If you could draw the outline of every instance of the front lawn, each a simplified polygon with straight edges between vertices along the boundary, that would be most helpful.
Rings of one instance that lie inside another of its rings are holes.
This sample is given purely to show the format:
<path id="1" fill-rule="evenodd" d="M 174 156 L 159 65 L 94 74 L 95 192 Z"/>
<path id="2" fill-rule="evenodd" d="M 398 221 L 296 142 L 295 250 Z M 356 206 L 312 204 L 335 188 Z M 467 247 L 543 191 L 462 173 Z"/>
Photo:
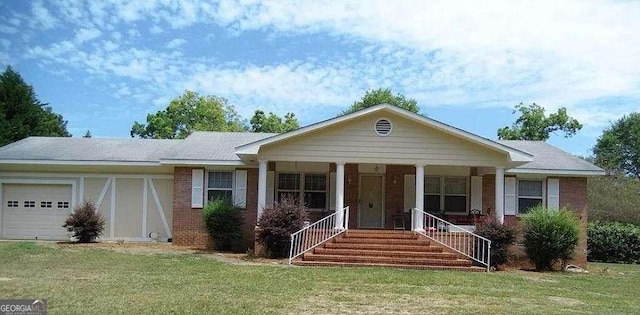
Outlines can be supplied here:
<path id="1" fill-rule="evenodd" d="M 86 246 L 57 245 L 52 243 L 0 242 L 0 298 L 43 298 L 48 300 L 50 314 L 92 314 L 115 313 L 140 314 L 187 313 L 230 313 L 245 314 L 258 313 L 313 314 L 440 313 L 488 314 L 492 313 L 553 314 L 580 313 L 640 314 L 640 304 L 637 299 L 640 282 L 640 266 L 634 265 L 590 264 L 591 274 L 541 273 L 519 271 L 488 273 L 478 273 L 360 268 L 330 268 L 296 267 L 273 264 L 241 264 L 220 262 L 214 255 L 193 253 L 172 253 L 158 254 L 151 251 L 124 251 Z"/>

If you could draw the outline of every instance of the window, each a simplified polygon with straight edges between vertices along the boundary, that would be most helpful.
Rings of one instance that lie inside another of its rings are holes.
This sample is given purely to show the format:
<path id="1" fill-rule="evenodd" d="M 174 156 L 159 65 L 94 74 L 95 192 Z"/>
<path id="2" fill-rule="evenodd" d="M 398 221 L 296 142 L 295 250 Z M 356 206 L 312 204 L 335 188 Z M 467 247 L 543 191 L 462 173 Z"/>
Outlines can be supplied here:
<path id="1" fill-rule="evenodd" d="M 467 212 L 467 177 L 451 177 L 429 176 L 425 176 L 424 206 L 426 211 L 437 212 L 443 209 L 447 212 Z"/>
<path id="2" fill-rule="evenodd" d="M 425 176 L 425 182 L 424 186 L 425 188 L 424 207 L 427 212 L 436 212 L 440 211 L 441 198 L 441 181 L 439 176 Z"/>
<path id="3" fill-rule="evenodd" d="M 541 180 L 518 180 L 518 214 L 526 214 L 530 208 L 534 207 L 543 203 L 543 186 Z"/>
<path id="4" fill-rule="evenodd" d="M 233 172 L 209 172 L 208 175 L 207 196 L 207 200 L 211 201 L 218 199 L 231 199 L 233 191 Z"/>
<path id="5" fill-rule="evenodd" d="M 7 201 L 7 207 L 11 208 L 18 207 L 19 207 L 19 201 L 14 201 L 11 200 Z"/>
<path id="6" fill-rule="evenodd" d="M 23 206 L 24 204 L 24 208 L 35 208 L 35 201 L 24 201 Z"/>
<path id="7" fill-rule="evenodd" d="M 326 175 L 322 174 L 305 174 L 304 181 L 305 182 L 304 189 L 304 202 L 307 207 L 313 209 L 324 209 L 326 206 L 327 187 L 326 182 Z"/>
<path id="8" fill-rule="evenodd" d="M 282 201 L 286 197 L 290 197 L 300 201 L 307 207 L 310 209 L 327 209 L 327 178 L 326 174 L 315 174 L 311 173 L 307 174 L 295 173 L 279 173 L 277 182 L 278 194 L 277 192 L 278 201 Z"/>
<path id="9" fill-rule="evenodd" d="M 63 202 L 64 201 L 61 201 L 57 202 L 57 208 L 64 209 L 70 208 L 69 207 L 69 202 L 65 201 Z"/>
<path id="10" fill-rule="evenodd" d="M 467 206 L 467 177 L 444 177 L 445 187 L 445 210 L 451 212 L 466 212 Z"/>
<path id="11" fill-rule="evenodd" d="M 53 202 L 51 201 L 41 201 L 40 206 L 42 208 L 52 208 L 52 206 Z"/>

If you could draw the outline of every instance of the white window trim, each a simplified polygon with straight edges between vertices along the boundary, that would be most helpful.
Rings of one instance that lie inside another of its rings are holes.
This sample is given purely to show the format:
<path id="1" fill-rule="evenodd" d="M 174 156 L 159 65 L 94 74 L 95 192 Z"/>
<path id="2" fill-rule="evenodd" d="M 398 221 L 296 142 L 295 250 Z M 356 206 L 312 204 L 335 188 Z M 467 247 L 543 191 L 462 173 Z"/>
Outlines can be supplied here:
<path id="1" fill-rule="evenodd" d="M 233 202 L 234 198 L 234 188 L 236 187 L 235 178 L 235 171 L 233 170 L 206 170 L 205 179 L 205 186 L 206 184 L 205 191 L 205 205 L 209 201 L 208 197 L 209 195 L 209 191 L 231 191 L 231 197 Z M 213 172 L 224 173 L 231 173 L 232 180 L 232 184 L 230 188 L 210 188 L 209 185 L 209 179 L 210 173 L 215 173 Z"/>
<path id="2" fill-rule="evenodd" d="M 547 207 L 546 196 L 546 178 L 542 178 L 536 177 L 535 178 L 529 177 L 516 177 L 516 185 L 515 189 L 516 193 L 515 199 L 515 206 L 516 216 L 519 217 L 526 215 L 526 213 L 520 213 L 519 206 L 519 202 L 520 198 L 537 199 L 541 199 L 541 203 L 543 207 Z M 534 196 L 520 196 L 519 191 L 519 184 L 521 180 L 526 181 L 540 181 L 542 185 L 542 197 Z"/>
<path id="3" fill-rule="evenodd" d="M 427 193 L 425 188 L 424 196 L 435 196 L 440 195 L 440 207 L 439 212 L 444 210 L 444 214 L 458 215 L 463 214 L 469 214 L 470 198 L 470 183 L 469 176 L 459 176 L 437 175 L 425 175 L 425 179 L 428 177 L 439 177 L 440 183 L 440 194 L 431 193 Z M 446 178 L 465 178 L 465 194 L 446 194 L 445 184 Z M 466 197 L 465 211 L 461 212 L 447 211 L 445 205 L 445 200 L 447 196 L 462 196 Z"/>
<path id="4" fill-rule="evenodd" d="M 275 192 L 274 201 L 278 201 L 279 199 L 280 192 L 296 192 L 298 195 L 298 200 L 302 205 L 304 202 L 304 192 L 316 192 L 325 193 L 325 208 L 308 208 L 309 211 L 314 211 L 318 212 L 325 211 L 329 211 L 331 207 L 329 203 L 330 203 L 330 191 L 333 187 L 330 187 L 330 178 L 329 173 L 319 172 L 306 172 L 284 171 L 276 172 L 274 180 L 274 184 Z M 279 174 L 300 174 L 300 185 L 299 190 L 295 190 L 279 189 Z M 304 190 L 305 182 L 305 175 L 324 175 L 326 182 L 324 191 L 316 190 Z"/>

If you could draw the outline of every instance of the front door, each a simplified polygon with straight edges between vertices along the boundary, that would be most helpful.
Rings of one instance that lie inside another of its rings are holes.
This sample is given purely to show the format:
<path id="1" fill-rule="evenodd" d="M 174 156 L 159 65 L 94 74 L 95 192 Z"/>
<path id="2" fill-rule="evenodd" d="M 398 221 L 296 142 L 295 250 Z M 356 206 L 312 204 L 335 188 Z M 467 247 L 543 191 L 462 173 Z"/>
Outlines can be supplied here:
<path id="1" fill-rule="evenodd" d="M 382 175 L 374 175 L 362 174 L 360 178 L 360 199 L 358 213 L 358 228 L 384 228 L 384 213 L 383 198 L 384 192 Z"/>

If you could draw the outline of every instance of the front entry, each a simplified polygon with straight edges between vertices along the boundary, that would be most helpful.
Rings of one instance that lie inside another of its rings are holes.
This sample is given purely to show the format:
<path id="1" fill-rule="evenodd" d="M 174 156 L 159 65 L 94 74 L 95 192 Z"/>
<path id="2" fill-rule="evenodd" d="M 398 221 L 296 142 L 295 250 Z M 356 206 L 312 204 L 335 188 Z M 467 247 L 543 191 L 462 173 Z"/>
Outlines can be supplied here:
<path id="1" fill-rule="evenodd" d="M 383 180 L 383 175 L 376 175 L 362 174 L 360 177 L 360 181 L 358 217 L 358 228 L 384 228 L 384 201 L 383 197 L 384 193 Z"/>

